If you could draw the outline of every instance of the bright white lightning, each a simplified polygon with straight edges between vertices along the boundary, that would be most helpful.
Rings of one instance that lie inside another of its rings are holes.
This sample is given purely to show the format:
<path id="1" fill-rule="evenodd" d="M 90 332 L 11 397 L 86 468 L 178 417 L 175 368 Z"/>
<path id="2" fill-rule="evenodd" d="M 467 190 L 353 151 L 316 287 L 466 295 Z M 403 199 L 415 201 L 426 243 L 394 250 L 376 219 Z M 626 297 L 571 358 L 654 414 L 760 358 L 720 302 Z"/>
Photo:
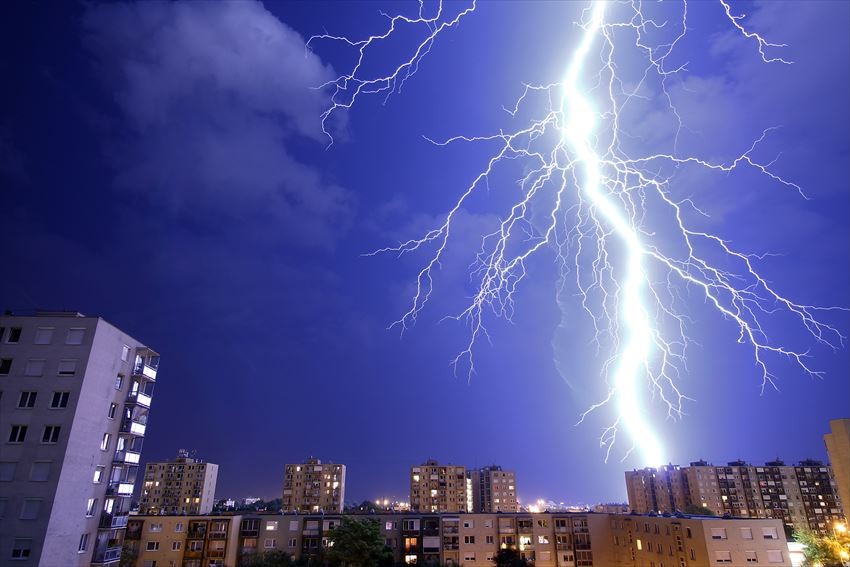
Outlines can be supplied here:
<path id="1" fill-rule="evenodd" d="M 689 197 L 675 197 L 664 169 L 694 166 L 725 174 L 749 167 L 771 181 L 802 194 L 802 188 L 771 171 L 772 164 L 759 161 L 754 155 L 771 128 L 729 163 L 717 163 L 695 156 L 678 154 L 678 132 L 671 152 L 633 156 L 621 143 L 623 112 L 651 74 L 659 79 L 662 99 L 682 130 L 683 123 L 667 89 L 667 81 L 686 67 L 668 68 L 667 59 L 688 29 L 688 3 L 682 1 L 680 22 L 659 22 L 644 14 L 641 2 L 595 0 L 583 12 L 580 37 L 561 82 L 545 85 L 527 85 L 509 114 L 515 116 L 541 94 L 543 114 L 513 131 L 480 136 L 457 136 L 434 144 L 472 142 L 496 144 L 497 149 L 450 209 L 442 223 L 422 236 L 374 252 L 404 254 L 434 248 L 419 274 L 410 309 L 394 324 L 408 329 L 432 297 L 435 270 L 439 270 L 459 215 L 472 196 L 488 186 L 494 170 L 507 161 L 523 160 L 526 172 L 520 183 L 520 198 L 503 216 L 494 232 L 484 234 L 471 271 L 477 290 L 465 311 L 451 317 L 468 323 L 471 339 L 452 364 L 467 363 L 470 375 L 474 370 L 473 350 L 479 339 L 486 336 L 485 315 L 512 318 L 516 289 L 526 275 L 526 261 L 541 250 L 553 250 L 561 268 L 561 286 L 573 278 L 600 345 L 603 339 L 612 345 L 612 355 L 604 367 L 609 394 L 581 416 L 611 403 L 616 409 L 615 422 L 602 433 L 600 442 L 609 456 L 619 429 L 624 430 L 645 465 L 660 465 L 666 460 L 660 441 L 646 416 L 647 393 L 661 402 L 669 417 L 681 417 L 685 396 L 677 386 L 689 341 L 680 291 L 698 291 L 704 301 L 738 329 L 738 342 L 749 345 L 764 386 L 776 384 L 765 357 L 778 356 L 789 360 L 810 376 L 820 375 L 807 364 L 806 353 L 770 341 L 762 324 L 777 310 L 791 315 L 817 342 L 834 347 L 845 340 L 837 329 L 815 317 L 823 308 L 798 304 L 780 294 L 758 273 L 755 263 L 763 257 L 740 252 L 719 236 L 692 228 L 688 214 L 704 214 Z M 441 33 L 458 25 L 477 8 L 475 3 L 453 17 L 446 15 L 441 1 L 432 17 L 421 0 L 417 17 L 389 16 L 386 32 L 358 41 L 326 34 L 312 38 L 339 41 L 358 50 L 354 69 L 331 82 L 332 104 L 322 116 L 323 127 L 336 110 L 351 108 L 358 97 L 365 94 L 390 95 L 415 73 Z M 422 27 L 424 37 L 411 54 L 384 74 L 366 74 L 363 63 L 373 47 L 390 40 L 400 25 Z M 647 62 L 641 84 L 627 89 L 617 71 L 615 52 L 628 46 Z M 744 38 L 756 43 L 763 62 L 789 62 L 766 54 L 765 49 L 781 47 L 746 29 L 725 0 L 719 0 L 727 18 Z M 593 89 L 583 84 L 593 47 L 599 47 L 599 65 Z M 666 26 L 680 30 L 667 42 L 653 44 L 647 37 Z M 663 216 L 675 229 L 673 235 L 660 236 L 649 217 Z M 622 46 L 615 36 L 623 31 L 632 33 L 632 42 Z M 725 258 L 726 267 L 710 260 L 719 254 Z M 543 224 L 533 211 L 543 208 Z"/>

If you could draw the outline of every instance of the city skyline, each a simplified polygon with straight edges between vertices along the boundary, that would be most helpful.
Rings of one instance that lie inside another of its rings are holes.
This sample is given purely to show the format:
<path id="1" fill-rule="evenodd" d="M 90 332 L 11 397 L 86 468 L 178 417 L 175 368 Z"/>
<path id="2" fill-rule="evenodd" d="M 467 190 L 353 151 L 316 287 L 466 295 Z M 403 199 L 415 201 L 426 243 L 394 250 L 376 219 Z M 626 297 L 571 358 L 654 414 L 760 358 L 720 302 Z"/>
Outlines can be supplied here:
<path id="1" fill-rule="evenodd" d="M 465 345 L 467 330 L 439 319 L 458 310 L 468 293 L 465 256 L 448 257 L 436 306 L 402 337 L 385 327 L 404 313 L 419 264 L 411 259 L 363 258 L 362 254 L 419 234 L 451 206 L 454 189 L 486 155 L 476 148 L 437 148 L 421 139 L 488 130 L 527 83 L 551 80 L 570 46 L 576 13 L 566 5 L 533 5 L 517 13 L 507 4 L 488 4 L 435 47 L 416 76 L 384 105 L 368 104 L 350 111 L 333 147 L 326 150 L 319 119 L 327 97 L 308 89 L 346 66 L 345 55 L 321 48 L 301 59 L 305 39 L 326 29 L 361 36 L 382 21 L 376 10 L 393 4 L 245 2 L 219 8 L 207 3 L 11 5 L 6 7 L 3 66 L 16 80 L 1 94 L 5 110 L 0 125 L 0 228 L 12 245 L 6 253 L 8 272 L 0 281 L 0 309 L 68 309 L 100 317 L 156 348 L 164 360 L 141 463 L 167 461 L 183 446 L 219 465 L 218 494 L 279 497 L 284 466 L 314 456 L 347 466 L 346 501 L 408 495 L 410 467 L 430 459 L 475 469 L 496 463 L 516 472 L 521 502 L 542 498 L 573 503 L 625 501 L 622 471 L 645 466 L 636 456 L 615 452 L 607 462 L 598 437 L 611 418 L 602 412 L 576 427 L 580 414 L 597 399 L 598 368 L 585 322 L 567 327 L 554 297 L 556 278 L 546 260 L 531 266 L 540 275 L 521 290 L 514 324 L 491 324 L 493 347 L 481 347 L 476 376 L 454 375 L 448 363 Z M 712 3 L 693 5 L 697 34 L 681 48 L 701 97 L 682 109 L 695 126 L 682 142 L 722 157 L 769 126 L 780 126 L 765 149 L 786 175 L 805 189 L 810 201 L 743 175 L 716 183 L 694 178 L 691 193 L 711 197 L 711 226 L 752 253 L 776 253 L 761 260 L 771 281 L 806 304 L 850 307 L 850 148 L 848 3 L 789 3 L 786 14 L 770 4 L 754 5 L 750 21 L 783 44 L 794 66 L 764 66 L 752 49 L 724 33 L 723 13 Z M 822 440 L 830 420 L 850 415 L 850 357 L 846 348 L 834 351 L 810 344 L 782 325 L 770 331 L 813 348 L 811 364 L 825 376 L 815 380 L 780 364 L 778 390 L 762 389 L 750 355 L 729 339 L 727 323 L 695 307 L 695 338 L 683 391 L 692 398 L 681 421 L 660 421 L 672 463 L 828 459 Z M 487 216 L 469 214 L 458 238 L 470 240 Z M 533 28 L 545 49 L 530 49 L 522 39 Z M 491 29 L 505 29 L 505 40 L 489 46 Z M 848 320 L 845 312 L 834 319 L 846 334 Z M 260 41 L 249 29 L 261 29 L 271 41 Z M 298 62 L 282 57 L 297 50 Z"/>

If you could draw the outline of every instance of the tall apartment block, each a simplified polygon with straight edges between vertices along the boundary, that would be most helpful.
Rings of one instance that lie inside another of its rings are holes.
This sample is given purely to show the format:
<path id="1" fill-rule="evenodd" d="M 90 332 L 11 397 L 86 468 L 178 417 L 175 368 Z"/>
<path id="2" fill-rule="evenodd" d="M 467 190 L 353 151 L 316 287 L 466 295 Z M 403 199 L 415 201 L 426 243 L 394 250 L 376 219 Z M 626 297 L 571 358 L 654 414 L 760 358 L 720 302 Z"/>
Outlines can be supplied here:
<path id="1" fill-rule="evenodd" d="M 376 523 L 385 544 L 393 553 L 396 564 L 419 565 L 437 564 L 470 567 L 494 567 L 493 559 L 501 548 L 511 548 L 538 567 L 700 567 L 766 565 L 773 567 L 792 567 L 781 521 L 770 519 L 734 519 L 676 516 L 671 517 L 588 513 L 516 513 L 470 514 L 388 513 L 348 517 L 357 520 Z M 248 514 L 231 516 L 134 516 L 127 528 L 127 554 L 136 558 L 134 567 L 175 565 L 180 567 L 245 564 L 256 554 L 273 551 L 284 551 L 298 560 L 320 557 L 327 548 L 333 531 L 342 522 L 342 516 L 331 514 L 265 515 Z"/>
<path id="2" fill-rule="evenodd" d="M 124 332 L 101 319 L 70 312 L 40 312 L 27 316 L 7 314 L 0 316 L 0 564 L 10 563 L 51 567 L 118 565 L 159 361 L 158 354 Z"/>
<path id="3" fill-rule="evenodd" d="M 838 493 L 842 503 L 846 520 L 850 522 L 850 419 L 837 419 L 829 421 L 831 432 L 825 435 L 824 438 L 829 458 L 835 477 Z"/>
<path id="4" fill-rule="evenodd" d="M 518 512 L 519 508 L 516 496 L 516 475 L 514 471 L 503 470 L 500 466 L 494 465 L 467 471 L 467 476 L 470 481 L 470 488 L 473 505 L 467 511 L 480 513 L 503 512 Z"/>
<path id="5" fill-rule="evenodd" d="M 468 481 L 465 466 L 441 465 L 434 460 L 428 460 L 422 465 L 411 467 L 410 478 L 410 500 L 411 510 L 425 512 L 447 512 L 451 513 L 464 512 L 469 510 L 470 501 L 468 487 Z"/>
<path id="6" fill-rule="evenodd" d="M 339 513 L 343 510 L 344 499 L 346 466 L 341 464 L 322 463 L 319 459 L 311 458 L 302 464 L 286 464 L 285 469 L 282 502 L 282 511 L 287 512 L 312 513 L 320 512 Z"/>
<path id="7" fill-rule="evenodd" d="M 146 467 L 140 503 L 140 513 L 154 515 L 183 514 L 197 515 L 210 513 L 214 505 L 215 491 L 218 473 L 218 465 L 190 457 L 188 451 L 180 450 L 175 461 L 160 463 L 148 463 Z"/>
<path id="8" fill-rule="evenodd" d="M 819 534 L 830 534 L 834 523 L 842 518 L 841 503 L 831 468 L 818 461 L 805 460 L 792 467 L 781 461 L 773 461 L 757 467 L 742 461 L 729 462 L 726 466 L 713 466 L 702 461 L 691 463 L 691 467 L 668 466 L 625 472 L 630 507 L 637 513 L 671 513 L 685 510 L 690 506 L 704 506 L 719 515 L 747 518 L 772 518 L 781 520 L 790 528 L 807 528 Z"/>

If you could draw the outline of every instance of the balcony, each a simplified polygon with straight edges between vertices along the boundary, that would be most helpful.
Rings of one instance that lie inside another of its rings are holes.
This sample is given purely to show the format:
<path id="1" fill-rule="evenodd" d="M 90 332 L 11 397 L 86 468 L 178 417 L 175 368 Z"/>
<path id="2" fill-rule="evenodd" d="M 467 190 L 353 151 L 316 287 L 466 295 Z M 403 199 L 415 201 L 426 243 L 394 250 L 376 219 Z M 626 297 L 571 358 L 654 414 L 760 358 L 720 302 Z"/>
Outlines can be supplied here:
<path id="1" fill-rule="evenodd" d="M 92 564 L 103 565 L 114 563 L 116 563 L 120 560 L 122 548 L 120 547 L 111 547 L 106 549 L 101 556 L 96 550 L 92 560 Z"/>
<path id="2" fill-rule="evenodd" d="M 100 519 L 99 528 L 102 529 L 122 529 L 126 527 L 128 522 L 129 514 L 113 514 L 103 513 Z"/>
<path id="3" fill-rule="evenodd" d="M 140 461 L 140 453 L 129 451 L 116 451 L 113 462 L 131 464 L 138 464 Z"/>
<path id="4" fill-rule="evenodd" d="M 127 401 L 135 403 L 146 408 L 150 408 L 151 403 L 152 399 L 151 395 L 146 394 L 141 392 L 130 392 L 127 397 Z"/>
<path id="5" fill-rule="evenodd" d="M 131 496 L 133 492 L 134 487 L 134 483 L 118 482 L 113 482 L 108 485 L 106 492 L 106 495 L 109 496 L 117 495 L 122 496 Z"/>
<path id="6" fill-rule="evenodd" d="M 134 421 L 125 420 L 122 423 L 120 431 L 122 433 L 129 433 L 134 435 L 143 436 L 145 435 L 146 428 L 145 424 Z"/>

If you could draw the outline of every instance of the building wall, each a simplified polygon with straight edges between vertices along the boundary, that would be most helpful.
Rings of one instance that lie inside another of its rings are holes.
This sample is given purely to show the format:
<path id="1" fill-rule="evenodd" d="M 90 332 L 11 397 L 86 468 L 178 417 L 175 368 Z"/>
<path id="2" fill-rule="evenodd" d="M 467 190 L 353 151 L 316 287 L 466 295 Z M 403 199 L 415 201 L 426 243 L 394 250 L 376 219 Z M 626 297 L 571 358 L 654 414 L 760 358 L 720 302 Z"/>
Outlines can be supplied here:
<path id="1" fill-rule="evenodd" d="M 748 553 L 755 554 L 760 564 L 781 567 L 791 567 L 781 521 L 765 519 L 730 519 L 570 513 L 420 514 L 413 513 L 352 516 L 360 520 L 377 522 L 386 545 L 393 551 L 396 561 L 424 563 L 431 560 L 467 567 L 493 567 L 492 559 L 502 546 L 513 547 L 539 567 L 707 567 L 721 564 L 749 566 Z M 205 566 L 211 558 L 201 550 L 187 556 L 188 526 L 194 522 L 228 522 L 222 566 L 235 567 L 242 557 L 273 550 L 286 552 L 297 558 L 318 555 L 327 544 L 329 535 L 342 519 L 339 515 L 318 515 L 287 514 L 190 517 L 134 517 L 128 530 L 127 549 L 137 550 L 136 567 L 147 567 L 155 560 L 157 567 L 194 567 L 187 559 L 201 560 Z M 156 550 L 148 550 L 148 542 L 158 542 Z M 729 563 L 717 563 L 727 555 L 731 558 Z M 767 561 L 770 553 L 776 562 Z M 179 521 L 182 532 L 175 529 Z"/>
<path id="2" fill-rule="evenodd" d="M 284 512 L 296 512 L 313 513 L 321 511 L 332 513 L 342 513 L 344 502 L 346 465 L 330 463 L 323 464 L 320 460 L 311 458 L 306 463 L 292 464 L 287 464 L 285 468 L 282 499 L 282 508 Z"/>
<path id="3" fill-rule="evenodd" d="M 467 475 L 470 481 L 469 486 L 471 493 L 473 506 L 468 510 L 481 513 L 498 512 L 518 512 L 519 508 L 516 495 L 516 475 L 514 471 L 507 471 L 498 466 L 492 466 L 468 471 Z M 470 495 L 466 495 L 468 500 Z"/>
<path id="4" fill-rule="evenodd" d="M 148 463 L 146 466 L 140 504 L 140 514 L 181 514 L 196 515 L 209 513 L 213 509 L 218 470 L 218 465 L 185 456 L 180 456 L 173 461 L 168 462 Z"/>
<path id="5" fill-rule="evenodd" d="M 838 495 L 844 511 L 845 521 L 850 522 L 850 419 L 830 420 L 831 433 L 825 435 L 824 438 L 833 472 Z"/>
<path id="6" fill-rule="evenodd" d="M 440 465 L 436 461 L 430 460 L 422 465 L 411 467 L 410 478 L 410 505 L 412 511 L 458 513 L 466 510 L 468 506 L 468 501 L 466 471 L 465 467 L 450 465 Z"/>
<path id="7" fill-rule="evenodd" d="M 33 540 L 29 559 L 19 564 L 65 567 L 77 565 L 81 566 L 119 554 L 130 499 L 111 494 L 114 489 L 109 482 L 114 463 L 117 440 L 121 434 L 123 412 L 130 392 L 135 354 L 145 346 L 101 319 L 72 313 L 0 317 L 0 326 L 7 330 L 0 339 L 0 358 L 12 358 L 10 375 L 0 377 L 0 462 L 15 463 L 12 481 L 0 481 L 0 506 L 6 509 L 0 516 L 0 564 L 9 559 L 15 538 L 28 538 Z M 12 425 L 28 425 L 25 443 L 8 443 Z M 27 500 L 40 501 L 35 519 L 21 519 L 22 507 Z M 59 426 L 57 443 L 43 443 L 44 426 Z M 33 408 L 18 408 L 22 390 L 36 393 Z M 50 408 L 55 392 L 68 392 L 66 407 Z M 39 329 L 53 329 L 49 344 L 35 344 Z M 22 328 L 20 339 L 16 344 L 8 344 L 9 328 Z M 59 375 L 60 365 L 75 360 L 73 375 Z M 43 481 L 34 479 L 35 466 L 48 469 Z M 40 375 L 33 377 L 36 363 L 31 361 L 43 361 Z M 105 450 L 100 449 L 105 433 L 110 437 Z M 88 534 L 84 549 L 80 550 L 84 534 Z M 125 377 L 119 386 L 116 380 L 119 374 Z M 101 471 L 98 483 L 95 475 L 96 469 Z M 109 514 L 103 510 L 106 504 L 111 506 Z M 135 473 L 127 467 L 127 475 Z M 102 523 L 109 529 L 99 529 Z"/>

